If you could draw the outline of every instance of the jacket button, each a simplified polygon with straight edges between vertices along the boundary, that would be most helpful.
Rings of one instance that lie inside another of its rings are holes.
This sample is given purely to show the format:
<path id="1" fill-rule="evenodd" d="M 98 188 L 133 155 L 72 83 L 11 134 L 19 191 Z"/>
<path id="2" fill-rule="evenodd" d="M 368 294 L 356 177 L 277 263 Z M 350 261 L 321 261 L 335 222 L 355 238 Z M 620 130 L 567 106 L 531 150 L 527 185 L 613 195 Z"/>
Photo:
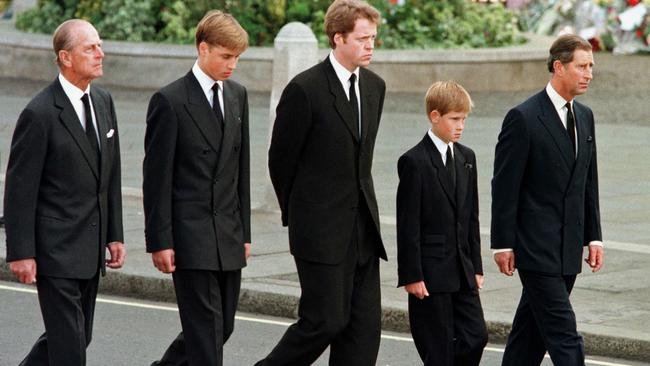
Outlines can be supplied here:
<path id="1" fill-rule="evenodd" d="M 213 215 L 216 216 L 218 216 L 218 212 L 215 210 L 214 212 L 213 210 Z"/>

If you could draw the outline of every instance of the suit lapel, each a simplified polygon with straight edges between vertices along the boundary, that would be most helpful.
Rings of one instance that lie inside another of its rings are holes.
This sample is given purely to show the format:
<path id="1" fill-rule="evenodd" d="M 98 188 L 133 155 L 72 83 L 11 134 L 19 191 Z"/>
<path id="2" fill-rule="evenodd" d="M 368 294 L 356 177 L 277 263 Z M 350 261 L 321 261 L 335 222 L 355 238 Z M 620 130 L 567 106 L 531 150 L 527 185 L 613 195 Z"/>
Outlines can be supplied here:
<path id="1" fill-rule="evenodd" d="M 60 83 L 57 78 L 55 83 L 54 92 L 54 98 L 55 106 L 61 110 L 59 117 L 62 123 L 71 135 L 82 153 L 82 154 L 89 165 L 96 179 L 99 180 L 99 170 L 96 161 L 92 152 L 90 144 L 86 136 L 80 121 L 72 105 L 64 91 Z"/>
<path id="2" fill-rule="evenodd" d="M 425 146 L 426 154 L 429 158 L 436 173 L 439 182 L 452 205 L 454 208 L 456 203 L 454 191 L 449 180 L 448 175 L 443 162 L 440 154 L 428 134 L 424 136 L 423 142 Z"/>
<path id="3" fill-rule="evenodd" d="M 361 140 L 362 146 L 366 144 L 369 135 L 374 137 L 377 124 L 373 122 L 378 120 L 376 113 L 375 113 L 378 109 L 376 103 L 378 99 L 375 94 L 375 90 L 373 90 L 367 82 L 367 78 L 364 77 L 365 73 L 363 67 L 360 70 L 359 86 L 361 97 Z M 373 131 L 370 131 L 371 127 Z"/>
<path id="4" fill-rule="evenodd" d="M 327 57 L 323 63 L 323 65 L 328 81 L 330 93 L 335 97 L 334 106 L 337 112 L 354 138 L 355 142 L 359 142 L 358 133 L 359 135 L 358 122 L 354 116 L 354 112 L 350 106 L 349 101 L 332 65 Z"/>
<path id="5" fill-rule="evenodd" d="M 454 158 L 456 174 L 456 199 L 457 207 L 463 207 L 468 188 L 468 177 L 469 167 L 466 167 L 467 160 L 455 143 L 454 146 Z"/>
<path id="6" fill-rule="evenodd" d="M 240 116 L 233 111 L 238 111 L 238 102 L 233 93 L 229 82 L 225 80 L 223 84 L 224 88 L 223 94 L 224 98 L 224 132 L 221 144 L 221 148 L 217 166 L 217 174 L 222 170 L 226 160 L 229 158 L 229 153 L 232 149 L 236 130 L 241 127 Z"/>
<path id="7" fill-rule="evenodd" d="M 193 121 L 197 126 L 212 149 L 218 153 L 222 135 L 221 131 L 217 126 L 217 119 L 198 81 L 190 70 L 185 77 L 185 81 L 188 100 L 186 106 L 187 110 Z"/>
<path id="8" fill-rule="evenodd" d="M 100 146 L 100 154 L 101 164 L 100 168 L 101 172 L 100 177 L 101 182 L 100 187 L 102 187 L 107 178 L 108 173 L 106 169 L 110 166 L 109 162 L 110 152 L 107 148 L 107 135 L 110 124 L 107 120 L 108 114 L 104 103 L 91 86 L 90 94 L 96 119 Z"/>
<path id="9" fill-rule="evenodd" d="M 559 150 L 569 172 L 572 172 L 575 161 L 575 157 L 569 136 L 556 111 L 550 99 L 544 90 L 538 96 L 540 111 L 537 118 L 540 120 L 551 136 Z"/>

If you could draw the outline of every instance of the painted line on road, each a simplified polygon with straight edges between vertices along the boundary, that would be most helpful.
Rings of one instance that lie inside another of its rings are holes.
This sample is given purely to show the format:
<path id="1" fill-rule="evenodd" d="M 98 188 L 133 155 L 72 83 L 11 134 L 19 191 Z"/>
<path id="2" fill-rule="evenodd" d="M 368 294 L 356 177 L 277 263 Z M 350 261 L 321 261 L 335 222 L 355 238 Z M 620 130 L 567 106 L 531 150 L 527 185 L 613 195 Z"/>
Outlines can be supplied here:
<path id="1" fill-rule="evenodd" d="M 99 296 L 96 301 L 102 303 L 140 308 L 174 312 L 178 312 L 178 308 L 172 305 L 168 306 L 149 304 L 131 301 L 126 301 L 109 299 Z M 244 316 L 235 316 L 236 320 L 289 327 L 292 323 L 290 322 Z M 5 290 L 24 293 L 37 294 L 37 291 L 33 288 L 18 286 L 12 286 L 0 285 L 0 290 Z M 585 361 L 587 365 L 606 366 L 631 366 L 627 364 L 616 363 L 586 359 Z M 412 337 L 397 336 L 382 334 L 381 338 L 388 340 L 403 342 L 413 342 Z M 504 352 L 504 348 L 490 347 L 486 347 L 485 351 L 500 353 Z M 544 357 L 550 358 L 548 354 Z"/>

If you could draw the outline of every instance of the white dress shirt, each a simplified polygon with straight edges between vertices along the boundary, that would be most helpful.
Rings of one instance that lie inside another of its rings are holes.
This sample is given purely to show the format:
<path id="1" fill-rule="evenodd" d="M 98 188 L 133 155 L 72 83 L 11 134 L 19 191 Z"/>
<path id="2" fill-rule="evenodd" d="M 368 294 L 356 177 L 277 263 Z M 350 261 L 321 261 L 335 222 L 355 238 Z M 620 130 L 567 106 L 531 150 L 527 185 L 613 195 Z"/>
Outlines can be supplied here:
<path id="1" fill-rule="evenodd" d="M 348 99 L 349 102 L 350 98 L 349 92 L 350 84 L 349 78 L 353 73 L 356 75 L 355 90 L 359 112 L 359 116 L 361 116 L 361 99 L 359 87 L 359 76 L 360 72 L 358 66 L 352 73 L 348 70 L 337 61 L 332 50 L 329 55 L 329 59 Z M 359 136 L 361 136 L 361 124 L 358 120 Z"/>
<path id="2" fill-rule="evenodd" d="M 450 142 L 447 144 L 434 134 L 432 130 L 430 128 L 428 131 L 428 135 L 433 142 L 435 146 L 440 154 L 443 162 L 446 167 L 447 164 L 446 159 L 446 155 L 447 149 L 451 149 L 451 154 L 453 159 L 454 155 L 453 146 L 453 142 Z"/>
<path id="3" fill-rule="evenodd" d="M 573 100 L 569 101 L 566 101 L 563 97 L 558 94 L 549 82 L 546 87 L 546 91 L 565 129 L 567 128 L 567 120 L 568 110 L 565 103 L 569 102 L 571 106 L 573 111 Z M 579 149 L 578 143 L 579 139 L 577 133 L 577 127 L 578 126 L 574 125 L 575 134 L 574 135 L 576 139 L 575 144 L 576 150 L 575 148 L 576 157 Z M 574 113 L 574 121 L 576 121 L 575 116 L 575 110 Z"/>
<path id="4" fill-rule="evenodd" d="M 62 74 L 58 74 L 58 78 L 62 87 L 64 92 L 70 101 L 78 117 L 82 127 L 85 131 L 86 127 L 86 119 L 84 105 L 81 99 L 84 94 L 88 94 L 91 107 L 91 116 L 94 126 L 100 150 L 101 150 L 101 145 L 98 134 L 99 130 L 97 127 L 95 112 L 93 107 L 92 99 L 89 92 L 90 88 L 90 83 L 86 89 L 87 90 L 82 90 L 68 81 Z"/>
<path id="5" fill-rule="evenodd" d="M 219 105 L 221 109 L 222 114 L 225 119 L 225 113 L 223 99 L 223 81 L 219 80 L 215 81 L 210 77 L 198 66 L 198 62 L 195 62 L 194 66 L 192 67 L 192 71 L 199 83 L 210 105 L 213 107 L 214 93 L 212 88 L 216 82 L 219 86 L 218 97 Z"/>

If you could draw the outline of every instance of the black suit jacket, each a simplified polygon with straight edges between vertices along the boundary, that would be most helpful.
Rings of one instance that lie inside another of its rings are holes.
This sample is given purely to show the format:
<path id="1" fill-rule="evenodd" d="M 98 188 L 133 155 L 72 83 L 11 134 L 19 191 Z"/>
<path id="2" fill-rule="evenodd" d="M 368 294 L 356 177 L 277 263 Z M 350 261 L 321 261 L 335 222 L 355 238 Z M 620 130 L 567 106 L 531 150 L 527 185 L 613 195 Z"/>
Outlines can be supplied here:
<path id="1" fill-rule="evenodd" d="M 347 252 L 352 235 L 359 204 L 365 200 L 380 238 L 378 209 L 371 172 L 374 146 L 384 101 L 385 83 L 379 76 L 364 68 L 360 69 L 359 83 L 361 103 L 362 138 L 358 138 L 358 123 L 341 84 L 328 58 L 322 62 L 296 76 L 285 88 L 279 102 L 269 150 L 269 167 L 270 175 L 282 212 L 282 224 L 289 227 L 290 250 L 293 255 L 304 260 L 332 264 L 339 263 Z M 379 238 L 382 258 L 387 258 Z"/>
<path id="2" fill-rule="evenodd" d="M 224 81 L 224 129 L 222 134 L 215 115 L 194 74 L 190 72 L 183 77 L 164 87 L 153 95 L 149 104 L 146 126 L 143 192 L 144 197 L 146 246 L 148 253 L 170 248 L 175 250 L 176 267 L 184 269 L 215 270 L 236 270 L 245 266 L 244 243 L 250 242 L 250 190 L 248 106 L 246 89 L 238 83 L 228 80 Z"/>
<path id="3" fill-rule="evenodd" d="M 515 264 L 519 269 L 556 274 L 571 275 L 581 272 L 583 247 L 593 240 L 602 240 L 600 221 L 595 130 L 592 111 L 586 106 L 576 101 L 573 105 L 577 129 L 578 153 L 575 158 L 568 134 L 552 104 L 548 95 L 544 89 L 507 113 L 505 118 L 496 148 L 492 189 L 492 218 L 491 241 L 493 249 L 513 248 L 515 252 Z"/>
<path id="4" fill-rule="evenodd" d="M 105 245 L 110 242 L 123 240 L 120 160 L 118 131 L 113 102 L 109 93 L 93 85 L 90 92 L 96 114 L 101 150 L 101 164 L 98 168 L 83 128 L 58 79 L 33 98 L 20 115 L 16 125 L 7 169 L 4 204 L 7 241 L 7 262 L 34 257 L 37 263 L 37 271 L 39 275 L 67 278 L 88 279 L 96 274 L 99 266 L 104 273 Z M 107 136 L 112 129 L 112 137 Z"/>
<path id="5" fill-rule="evenodd" d="M 454 158 L 456 173 L 456 190 L 452 186 L 440 154 L 429 136 L 425 135 L 422 141 L 401 156 L 398 162 L 399 181 L 397 195 L 398 286 L 424 280 L 429 292 L 454 292 L 460 289 L 463 280 L 472 288 L 476 287 L 475 274 L 483 274 L 480 248 L 480 231 L 478 215 L 478 200 L 476 159 L 473 151 L 459 143 L 454 144 Z"/>

